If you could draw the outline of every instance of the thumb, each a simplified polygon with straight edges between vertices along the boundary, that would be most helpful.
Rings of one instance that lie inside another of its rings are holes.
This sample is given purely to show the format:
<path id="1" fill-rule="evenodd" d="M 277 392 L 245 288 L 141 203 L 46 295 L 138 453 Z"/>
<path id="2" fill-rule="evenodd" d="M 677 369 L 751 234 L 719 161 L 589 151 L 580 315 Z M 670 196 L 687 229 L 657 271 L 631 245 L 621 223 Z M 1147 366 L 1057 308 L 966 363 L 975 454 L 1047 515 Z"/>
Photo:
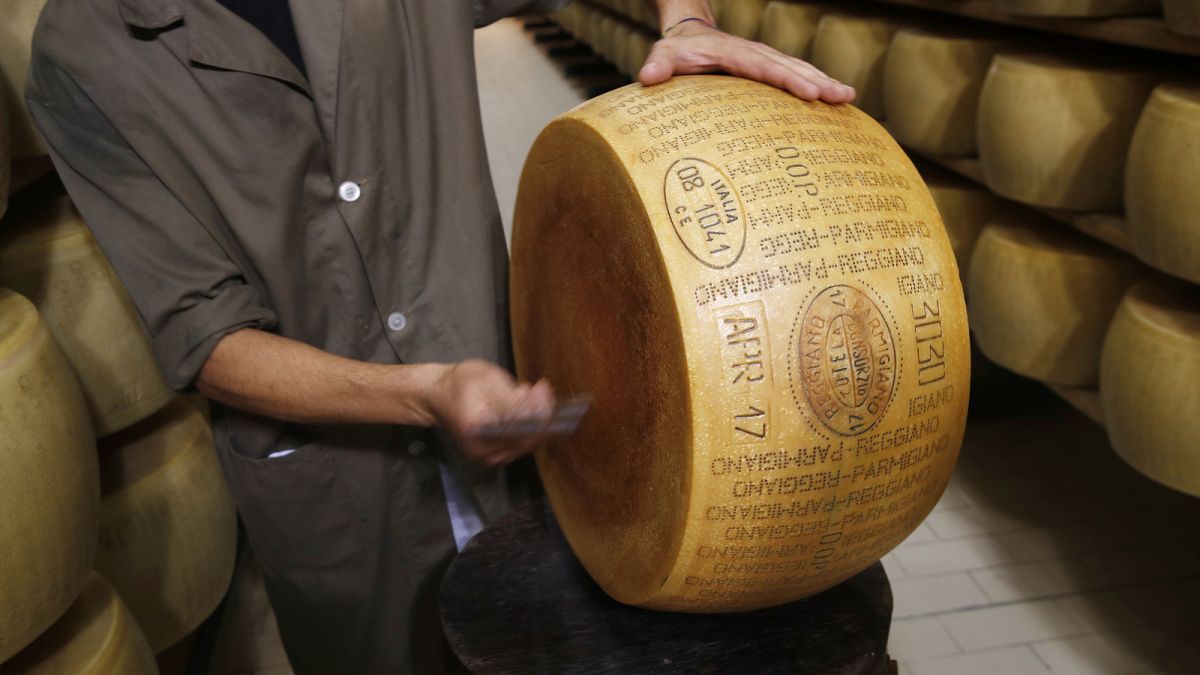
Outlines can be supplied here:
<path id="1" fill-rule="evenodd" d="M 674 67 L 672 61 L 661 49 L 654 49 L 638 73 L 638 79 L 643 86 L 652 86 L 666 81 L 673 75 Z"/>

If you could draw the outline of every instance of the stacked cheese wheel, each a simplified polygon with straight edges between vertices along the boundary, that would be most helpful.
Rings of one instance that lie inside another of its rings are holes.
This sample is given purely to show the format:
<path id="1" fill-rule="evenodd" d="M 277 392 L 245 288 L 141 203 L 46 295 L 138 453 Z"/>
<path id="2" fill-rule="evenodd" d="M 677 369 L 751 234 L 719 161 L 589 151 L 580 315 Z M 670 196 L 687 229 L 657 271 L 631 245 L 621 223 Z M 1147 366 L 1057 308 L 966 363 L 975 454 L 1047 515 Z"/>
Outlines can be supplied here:
<path id="1" fill-rule="evenodd" d="M 1121 211 L 1125 160 L 1137 118 L 1157 79 L 1155 75 L 1140 70 L 1068 60 L 1043 55 L 1002 53 L 995 56 L 981 92 L 977 120 L 978 149 L 986 184 L 1001 195 L 1037 206 L 1092 211 Z"/>
<path id="2" fill-rule="evenodd" d="M 1001 41 L 984 37 L 907 28 L 897 31 L 887 54 L 883 83 L 883 104 L 889 130 L 901 143 L 918 151 L 938 155 L 972 155 L 976 153 L 976 112 L 983 81 L 994 54 L 1002 45 Z"/>
<path id="3" fill-rule="evenodd" d="M 36 305 L 78 375 L 98 436 L 108 435 L 150 415 L 168 402 L 172 395 L 162 377 L 137 314 L 126 291 L 68 198 L 62 196 L 40 204 L 28 206 L 10 214 L 10 230 L 0 234 L 0 284 L 27 295 Z"/>
<path id="4" fill-rule="evenodd" d="M 1160 0 L 995 0 L 1000 11 L 1023 15 L 1071 17 L 1100 17 L 1157 13 L 1160 6 Z"/>
<path id="5" fill-rule="evenodd" d="M 814 4 L 803 4 L 781 0 L 774 0 L 767 4 L 764 10 L 758 38 L 765 44 L 774 48 L 783 53 L 800 58 L 808 58 L 812 41 L 815 35 L 820 17 L 827 10 L 826 6 Z"/>
<path id="6" fill-rule="evenodd" d="M 0 665 L 0 675 L 158 675 L 158 668 L 147 641 L 122 600 L 101 576 L 93 572 L 70 609 L 44 634 L 11 660 Z"/>
<path id="7" fill-rule="evenodd" d="M 0 86 L 0 217 L 6 212 L 8 202 L 11 171 L 11 162 L 10 133 L 8 120 L 9 112 L 6 106 L 7 92 Z"/>
<path id="8" fill-rule="evenodd" d="M 122 595 L 143 629 L 154 652 L 161 652 L 198 626 L 216 607 L 228 586 L 234 563 L 236 527 L 234 507 L 219 468 L 208 427 L 199 410 L 178 398 L 161 411 L 142 422 L 103 441 L 100 448 L 102 488 L 99 547 L 96 554 L 96 567 Z"/>
<path id="9" fill-rule="evenodd" d="M 1192 0 L 1161 0 L 1165 19 L 1169 29 L 1181 34 L 1200 37 L 1200 4 Z"/>
<path id="10" fill-rule="evenodd" d="M 753 40 L 757 39 L 763 17 L 766 0 L 728 0 L 722 4 L 716 16 L 718 27 L 727 32 L 740 37 Z"/>
<path id="11" fill-rule="evenodd" d="M 832 78 L 855 87 L 857 91 L 855 105 L 873 117 L 880 119 L 884 118 L 883 87 L 885 61 L 889 45 L 898 25 L 890 19 L 837 12 L 828 12 L 821 17 L 811 48 L 811 63 Z"/>
<path id="12" fill-rule="evenodd" d="M 16 293 L 0 289 L 0 663 L 21 650 L 62 615 L 84 584 L 93 560 L 96 539 L 99 486 L 95 445 L 85 403 L 70 368 L 31 303 Z"/>
<path id="13" fill-rule="evenodd" d="M 968 283 L 972 332 L 980 349 L 989 359 L 1017 373 L 1055 384 L 1091 387 L 1097 385 L 1100 353 L 1107 328 L 1124 292 L 1142 274 L 1139 266 L 1127 256 L 1031 214 L 1003 214 L 985 228 L 979 238 L 969 266 Z"/>
<path id="14" fill-rule="evenodd" d="M 970 260 L 982 228 L 1003 210 L 1003 201 L 988 190 L 975 183 L 944 171 L 929 169 L 921 172 L 944 224 L 960 271 L 960 277 L 965 281 Z"/>
<path id="15" fill-rule="evenodd" d="M 6 105 L 10 137 L 11 159 L 20 159 L 47 154 L 47 149 L 35 129 L 24 104 L 24 91 L 31 59 L 31 42 L 37 19 L 47 0 L 7 0 L 3 3 L 2 18 L 0 22 L 0 96 L 0 104 Z"/>
<path id="16" fill-rule="evenodd" d="M 1100 389 L 1108 433 L 1115 451 L 1143 474 L 1174 488 L 1200 497 L 1200 385 L 1200 292 L 1193 286 L 1164 279 L 1141 281 L 1128 292 L 1115 315 L 1104 346 L 1100 379 Z"/>
<path id="17" fill-rule="evenodd" d="M 1164 84 L 1155 89 L 1140 118 L 1131 144 L 1125 176 L 1127 226 L 1134 250 L 1138 257 L 1157 268 L 1193 282 L 1200 282 L 1200 190 L 1197 182 L 1200 175 L 1200 86 L 1184 84 Z"/>
<path id="18" fill-rule="evenodd" d="M 538 467 L 565 535 L 589 573 L 617 600 L 655 609 L 702 612 L 737 611 L 780 604 L 826 589 L 865 568 L 906 537 L 934 506 L 953 468 L 965 421 L 970 353 L 962 294 L 951 247 L 922 179 L 899 147 L 877 123 L 853 107 L 804 102 L 767 85 L 726 77 L 692 75 L 650 88 L 631 85 L 587 102 L 552 123 L 540 134 L 526 161 L 515 210 L 511 282 L 515 349 L 523 378 L 549 377 L 561 393 L 592 393 L 595 404 L 578 432 L 538 453 Z M 729 110 L 733 115 L 694 117 L 702 109 Z"/>

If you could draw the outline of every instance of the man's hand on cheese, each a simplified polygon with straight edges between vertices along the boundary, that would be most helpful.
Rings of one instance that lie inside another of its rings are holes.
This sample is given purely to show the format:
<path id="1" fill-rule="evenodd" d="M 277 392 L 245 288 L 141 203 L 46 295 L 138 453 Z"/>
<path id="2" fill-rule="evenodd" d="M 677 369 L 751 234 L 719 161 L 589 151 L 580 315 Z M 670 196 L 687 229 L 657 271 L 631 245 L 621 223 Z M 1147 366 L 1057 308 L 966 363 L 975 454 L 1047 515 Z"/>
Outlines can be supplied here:
<path id="1" fill-rule="evenodd" d="M 805 100 L 821 100 L 831 103 L 851 102 L 855 96 L 854 88 L 834 80 L 807 62 L 787 55 L 765 45 L 722 32 L 700 21 L 678 22 L 685 17 L 696 17 L 711 22 L 712 13 L 703 0 L 658 0 L 661 25 L 667 28 L 666 36 L 656 43 L 637 77 L 643 85 L 650 86 L 664 82 L 672 76 L 720 72 L 773 85 Z"/>
<path id="2" fill-rule="evenodd" d="M 429 394 L 429 405 L 438 425 L 451 432 L 469 459 L 488 466 L 502 465 L 512 461 L 532 450 L 547 438 L 545 432 L 489 438 L 480 433 L 484 428 L 519 420 L 540 420 L 548 423 L 554 410 L 555 394 L 545 379 L 534 384 L 518 383 L 502 368 L 484 360 L 468 360 L 449 365 Z"/>

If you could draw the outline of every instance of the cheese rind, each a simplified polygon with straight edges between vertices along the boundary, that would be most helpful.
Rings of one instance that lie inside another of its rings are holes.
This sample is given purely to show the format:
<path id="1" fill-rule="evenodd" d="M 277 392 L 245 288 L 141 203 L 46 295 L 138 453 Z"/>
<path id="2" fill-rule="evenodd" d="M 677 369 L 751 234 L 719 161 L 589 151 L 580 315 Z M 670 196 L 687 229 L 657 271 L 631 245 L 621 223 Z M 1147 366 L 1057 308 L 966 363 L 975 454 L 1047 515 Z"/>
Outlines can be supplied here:
<path id="1" fill-rule="evenodd" d="M 552 122 L 536 140 L 525 164 L 515 209 L 511 277 L 514 348 L 522 378 L 548 377 L 561 395 L 590 393 L 595 403 L 575 435 L 553 442 L 536 456 L 547 493 L 569 543 L 596 582 L 617 600 L 653 609 L 696 612 L 738 611 L 780 604 L 824 590 L 865 568 L 902 540 L 926 516 L 950 477 L 965 421 L 969 352 L 961 288 L 949 241 L 920 177 L 903 152 L 872 119 L 852 107 L 804 102 L 768 85 L 727 77 L 690 75 L 648 89 L 632 84 L 586 103 Z"/>
<path id="2" fill-rule="evenodd" d="M 73 601 L 91 569 L 96 543 L 99 484 L 95 444 L 84 400 L 68 364 L 30 302 L 14 292 L 0 288 L 0 515 L 0 663 L 21 650 L 56 621 Z"/>
<path id="3" fill-rule="evenodd" d="M 994 56 L 980 96 L 977 118 L 977 140 L 984 180 L 991 189 L 1006 197 L 1037 206 L 1078 210 L 1116 212 L 1121 211 L 1125 160 L 1137 118 L 1159 76 L 1142 71 L 1100 66 L 1034 54 L 1000 53 Z"/>
<path id="4" fill-rule="evenodd" d="M 759 35 L 759 40 L 781 52 L 802 59 L 808 58 L 811 46 L 821 15 L 829 10 L 827 6 L 814 4 L 789 2 L 781 0 L 774 0 L 767 4 L 764 10 Z"/>
<path id="5" fill-rule="evenodd" d="M 970 325 L 978 347 L 992 361 L 1022 375 L 1060 385 L 1095 387 L 1098 377 L 1100 353 L 1107 328 L 1123 294 L 1143 273 L 1133 259 L 1035 215 L 1004 214 L 985 227 L 978 240 L 969 266 L 967 292 L 970 299 Z"/>
<path id="6" fill-rule="evenodd" d="M 1021 15 L 1072 17 L 1102 17 L 1158 13 L 1161 0 L 995 0 L 998 11 Z"/>
<path id="7" fill-rule="evenodd" d="M 1200 192 L 1197 188 L 1197 180 L 1200 175 L 1200 86 L 1171 82 L 1157 87 L 1143 111 L 1132 140 L 1125 170 L 1126 224 L 1134 252 L 1141 259 L 1154 267 L 1194 282 L 1200 282 Z"/>
<path id="8" fill-rule="evenodd" d="M 821 16 L 811 47 L 811 63 L 830 77 L 856 88 L 857 95 L 853 104 L 876 119 L 883 119 L 885 114 L 883 99 L 884 66 L 889 45 L 898 25 L 886 19 L 829 11 Z"/>
<path id="9" fill-rule="evenodd" d="M 35 127 L 24 103 L 24 95 L 31 58 L 31 42 L 35 26 L 46 0 L 6 0 L 3 4 L 3 18 L 0 22 L 0 89 L 4 90 L 0 98 L 0 104 L 6 104 L 9 126 L 11 159 L 20 159 L 47 154 L 47 149 Z"/>
<path id="10" fill-rule="evenodd" d="M 137 313 L 126 290 L 68 198 L 61 196 L 10 214 L 10 229 L 0 234 L 0 284 L 24 294 L 34 302 L 79 378 L 97 436 L 104 436 L 129 426 L 164 406 L 174 396 L 162 376 Z"/>
<path id="11" fill-rule="evenodd" d="M 903 145 L 924 153 L 955 156 L 976 154 L 977 149 L 975 125 L 980 92 L 993 55 L 1002 45 L 1002 41 L 975 36 L 946 34 L 910 28 L 897 31 L 888 50 L 883 77 L 883 104 L 889 132 Z"/>
<path id="12" fill-rule="evenodd" d="M 980 233 L 985 225 L 1004 209 L 1004 202 L 990 191 L 974 182 L 942 171 L 923 171 L 922 175 L 944 223 L 960 272 L 960 277 L 965 283 L 972 254 Z"/>
<path id="13" fill-rule="evenodd" d="M 1179 34 L 1200 37 L 1200 4 L 1192 0 L 1161 0 L 1165 19 L 1168 29 Z"/>
<path id="14" fill-rule="evenodd" d="M 196 628 L 213 611 L 225 593 L 232 575 L 236 545 L 236 519 L 234 507 L 218 463 L 209 428 L 198 409 L 178 398 L 161 411 L 137 425 L 105 439 L 100 446 L 103 491 L 100 506 L 100 534 L 95 566 L 118 590 L 139 622 L 155 654 L 162 651 Z"/>
<path id="15" fill-rule="evenodd" d="M 1200 379 L 1200 292 L 1193 286 L 1165 279 L 1148 279 L 1133 286 L 1124 298 L 1112 322 L 1104 346 L 1101 368 L 1100 391 L 1108 434 L 1115 451 L 1137 470 L 1162 484 L 1200 497 L 1200 387 L 1196 386 Z"/>
<path id="16" fill-rule="evenodd" d="M 0 675 L 158 675 L 158 667 L 146 639 L 124 603 L 108 582 L 93 571 L 76 600 L 62 617 L 45 633 L 11 660 L 0 665 Z"/>

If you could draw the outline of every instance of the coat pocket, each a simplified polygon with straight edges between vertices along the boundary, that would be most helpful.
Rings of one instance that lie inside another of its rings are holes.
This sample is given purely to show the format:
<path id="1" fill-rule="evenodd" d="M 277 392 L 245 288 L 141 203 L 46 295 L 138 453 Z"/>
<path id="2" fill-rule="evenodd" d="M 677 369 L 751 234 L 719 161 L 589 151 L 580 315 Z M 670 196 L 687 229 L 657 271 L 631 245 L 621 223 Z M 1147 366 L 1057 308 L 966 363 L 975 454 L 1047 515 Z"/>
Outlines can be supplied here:
<path id="1" fill-rule="evenodd" d="M 253 546 L 262 563 L 285 575 L 291 569 L 344 569 L 361 566 L 365 560 L 366 542 L 363 521 L 355 511 L 338 452 L 324 448 L 320 440 L 296 447 L 294 451 L 281 456 L 256 458 L 242 452 L 234 445 L 230 454 L 237 475 L 233 481 L 237 504 Z"/>

